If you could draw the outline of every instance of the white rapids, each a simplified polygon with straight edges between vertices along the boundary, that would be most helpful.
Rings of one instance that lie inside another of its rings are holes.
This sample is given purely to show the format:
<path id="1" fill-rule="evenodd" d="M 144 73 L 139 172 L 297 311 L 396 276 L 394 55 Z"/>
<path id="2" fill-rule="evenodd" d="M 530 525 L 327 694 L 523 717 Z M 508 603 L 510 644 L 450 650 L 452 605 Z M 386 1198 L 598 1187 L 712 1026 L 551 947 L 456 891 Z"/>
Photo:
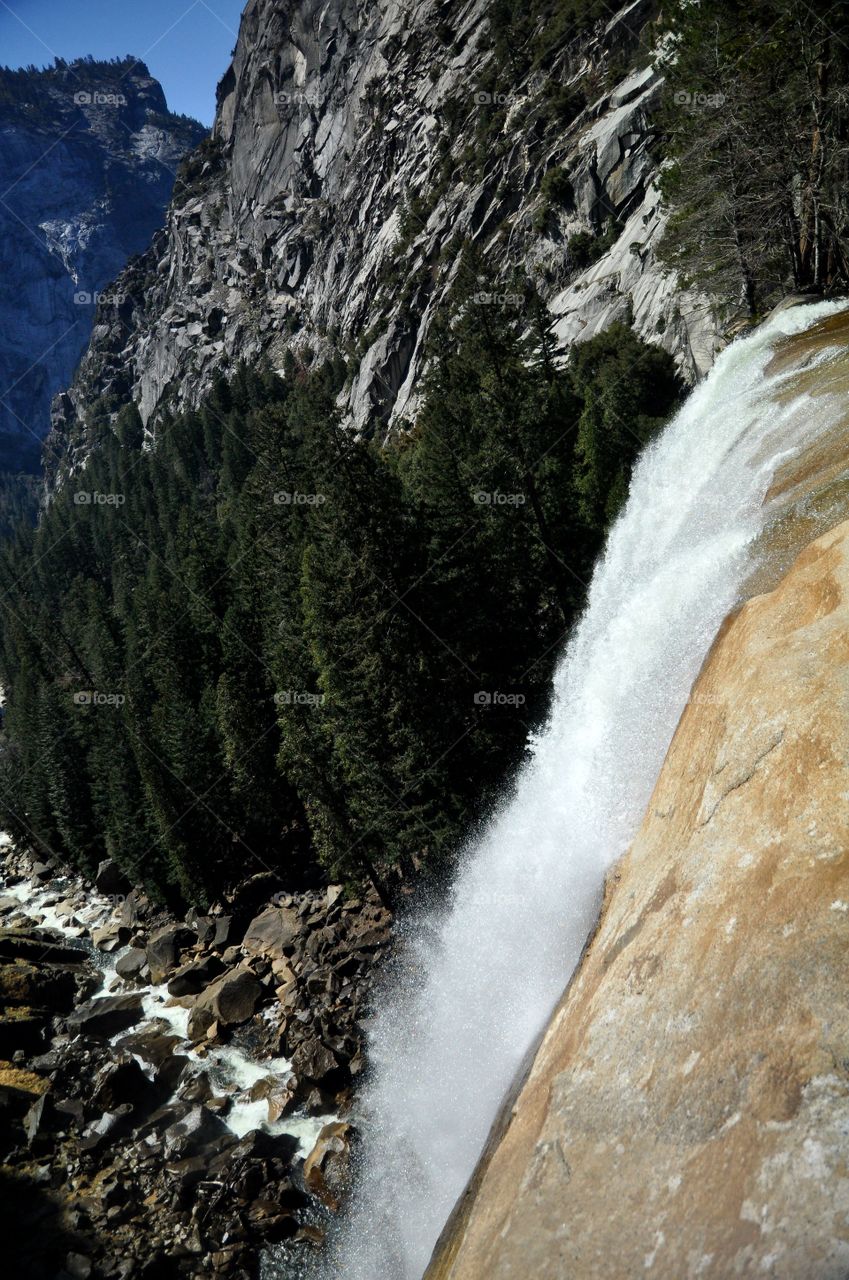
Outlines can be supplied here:
<path id="1" fill-rule="evenodd" d="M 104 986 L 92 999 L 128 992 L 138 992 L 142 997 L 143 1018 L 133 1030 L 165 1029 L 180 1039 L 174 1050 L 189 1059 L 187 1074 L 207 1074 L 215 1092 L 230 1099 L 221 1119 L 238 1138 L 257 1128 L 272 1134 L 288 1134 L 298 1140 L 300 1156 L 307 1157 L 324 1125 L 337 1118 L 333 1115 L 314 1116 L 290 1112 L 273 1122 L 268 1119 L 267 1101 L 250 1096 L 253 1085 L 271 1075 L 285 1081 L 292 1065 L 284 1058 L 257 1059 L 236 1045 L 210 1046 L 200 1053 L 188 1038 L 189 1009 L 171 997 L 166 986 L 124 984 L 115 973 L 115 964 L 124 951 L 99 951 L 90 940 L 90 930 L 106 923 L 113 915 L 114 901 L 92 890 L 86 890 L 86 905 L 75 909 L 71 917 L 55 909 L 65 895 L 79 883 L 72 878 L 59 878 L 40 890 L 25 880 L 6 885 L 0 873 L 0 892 L 20 902 L 23 913 L 39 927 L 51 929 L 90 953 L 94 963 L 104 972 Z M 9 844 L 8 835 L 0 832 L 0 851 Z M 129 1033 L 123 1030 L 111 1039 L 114 1046 Z M 136 1055 L 144 1071 L 151 1072 L 148 1063 Z M 170 1101 L 179 1101 L 179 1090 Z"/>
<path id="2" fill-rule="evenodd" d="M 834 420 L 831 398 L 775 400 L 782 378 L 765 373 L 777 337 L 801 331 L 846 303 L 808 305 L 778 313 L 757 331 L 730 346 L 656 442 L 645 451 L 633 475 L 629 499 L 593 577 L 587 607 L 556 672 L 549 723 L 531 745 L 531 757 L 482 836 L 472 843 L 461 862 L 449 906 L 421 916 L 412 928 L 406 973 L 384 992 L 370 1041 L 372 1076 L 360 1103 L 365 1134 L 356 1195 L 323 1267 L 327 1280 L 418 1280 L 426 1269 L 435 1241 L 474 1168 L 506 1089 L 563 990 L 597 915 L 605 873 L 624 852 L 636 831 L 695 676 L 722 620 L 737 600 L 750 563 L 749 547 L 764 525 L 763 501 L 777 462 Z"/>

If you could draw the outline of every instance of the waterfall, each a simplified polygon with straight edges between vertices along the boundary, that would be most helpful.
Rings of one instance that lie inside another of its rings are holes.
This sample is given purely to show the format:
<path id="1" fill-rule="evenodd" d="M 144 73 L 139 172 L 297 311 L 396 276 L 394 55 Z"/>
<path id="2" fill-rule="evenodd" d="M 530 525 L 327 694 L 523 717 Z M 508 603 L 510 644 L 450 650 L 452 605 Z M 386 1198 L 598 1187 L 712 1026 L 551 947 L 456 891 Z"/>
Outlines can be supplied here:
<path id="1" fill-rule="evenodd" d="M 800 402 L 798 395 L 774 396 L 786 375 L 766 373 L 776 341 L 847 305 L 831 303 L 786 310 L 728 348 L 656 442 L 645 451 L 634 473 L 628 501 L 593 576 L 587 607 L 558 667 L 549 722 L 531 745 L 531 757 L 482 835 L 471 844 L 461 861 L 448 908 L 422 913 L 409 930 L 403 974 L 382 995 L 370 1039 L 371 1077 L 360 1101 L 364 1134 L 355 1195 L 331 1245 L 325 1275 L 333 1280 L 419 1280 L 450 1211 L 473 1170 L 506 1089 L 561 994 L 598 913 L 605 873 L 627 848 L 641 818 L 694 679 L 723 618 L 736 603 L 750 563 L 749 548 L 765 522 L 763 501 L 778 459 L 809 438 L 828 413 L 828 397 Z"/>

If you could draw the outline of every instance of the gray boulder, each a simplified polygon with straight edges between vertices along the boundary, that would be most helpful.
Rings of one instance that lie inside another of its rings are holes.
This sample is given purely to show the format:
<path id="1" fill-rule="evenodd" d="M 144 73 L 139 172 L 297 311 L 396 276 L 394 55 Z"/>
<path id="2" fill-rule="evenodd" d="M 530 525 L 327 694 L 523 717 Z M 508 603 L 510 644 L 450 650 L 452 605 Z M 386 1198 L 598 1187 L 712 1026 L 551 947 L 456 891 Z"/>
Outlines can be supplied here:
<path id="1" fill-rule="evenodd" d="M 245 966 L 227 973 L 209 986 L 198 998 L 192 1010 L 189 1023 L 189 1035 L 191 1039 L 198 1039 L 216 1022 L 223 1026 L 236 1025 L 247 1021 L 253 1014 L 262 994 L 262 987 L 253 972 Z"/>
<path id="2" fill-rule="evenodd" d="M 136 1024 L 143 1017 L 142 998 L 140 994 L 124 994 L 113 996 L 108 996 L 93 1000 L 75 1011 L 67 1019 L 68 1029 L 72 1032 L 102 1038 L 108 1038 Z"/>
<path id="3" fill-rule="evenodd" d="M 121 977 L 127 979 L 140 978 L 147 967 L 147 958 L 146 951 L 140 948 L 132 948 L 116 961 L 116 973 Z"/>
<path id="4" fill-rule="evenodd" d="M 248 955 L 265 957 L 273 960 L 280 959 L 292 950 L 302 927 L 297 911 L 291 907 L 277 907 L 271 906 L 253 919 L 246 932 L 242 943 L 243 949 Z"/>
<path id="5" fill-rule="evenodd" d="M 224 966 L 218 957 L 207 956 L 183 966 L 175 972 L 168 982 L 167 987 L 169 994 L 178 997 L 200 994 L 211 982 L 221 974 Z"/>
<path id="6" fill-rule="evenodd" d="M 165 926 L 155 931 L 149 939 L 146 951 L 151 980 L 154 985 L 160 985 L 177 966 L 181 949 L 196 942 L 196 934 L 190 929 L 183 925 L 174 924 Z"/>
<path id="7" fill-rule="evenodd" d="M 229 1138 L 234 1144 L 236 1139 L 230 1132 L 224 1122 L 205 1106 L 200 1105 L 194 1108 L 183 1118 L 165 1130 L 163 1137 L 164 1151 L 169 1160 L 179 1161 L 207 1150 L 214 1145 L 223 1146 Z"/>

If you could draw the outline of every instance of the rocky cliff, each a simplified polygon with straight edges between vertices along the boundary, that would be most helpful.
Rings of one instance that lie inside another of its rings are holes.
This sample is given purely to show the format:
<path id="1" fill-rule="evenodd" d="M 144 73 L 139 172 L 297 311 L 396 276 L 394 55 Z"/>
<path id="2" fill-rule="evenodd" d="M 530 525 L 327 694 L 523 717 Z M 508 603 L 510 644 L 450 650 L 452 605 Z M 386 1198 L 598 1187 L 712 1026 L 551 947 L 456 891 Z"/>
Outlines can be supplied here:
<path id="1" fill-rule="evenodd" d="M 723 625 L 685 709 L 637 839 L 610 880 L 598 929 L 542 1040 L 526 1077 L 505 1107 L 477 1173 L 444 1233 L 427 1275 L 454 1280 L 542 1275 L 559 1278 L 772 1276 L 787 1280 L 845 1277 L 849 1261 L 845 1140 L 849 1115 L 849 967 L 846 960 L 849 899 L 849 523 L 840 523 L 804 546 L 807 537 L 847 512 L 845 420 L 784 462 L 768 495 L 774 517 L 759 549 L 756 594 Z M 776 352 L 774 370 L 801 369 L 786 391 L 845 395 L 846 359 L 822 369 L 822 351 L 846 333 L 845 312 Z"/>
<path id="2" fill-rule="evenodd" d="M 663 220 L 655 187 L 653 116 L 661 80 L 651 63 L 653 4 L 638 0 L 579 29 L 574 20 L 548 38 L 553 3 L 531 5 L 531 31 L 521 47 L 510 47 L 510 32 L 496 40 L 491 0 L 368 1 L 248 0 L 232 67 L 222 80 L 213 139 L 192 158 L 169 211 L 166 230 L 115 286 L 124 304 L 103 306 L 95 338 L 72 390 L 57 403 L 53 446 L 58 457 L 86 452 L 102 408 L 132 396 L 149 424 L 163 408 L 197 400 L 218 370 L 263 356 L 282 369 L 288 351 L 303 363 L 330 357 L 346 360 L 348 379 L 339 403 L 356 429 L 377 431 L 414 409 L 427 334 L 460 268 L 459 248 L 473 242 L 503 283 L 503 292 L 479 294 L 480 305 L 523 307 L 528 280 L 548 303 L 564 346 L 632 312 L 638 332 L 672 350 L 691 379 L 710 366 L 718 340 L 704 301 L 679 291 L 655 263 L 654 249 Z"/>
<path id="3" fill-rule="evenodd" d="M 161 87 L 142 63 L 129 59 L 116 63 L 62 62 L 44 70 L 0 71 L 0 464 L 5 467 L 34 464 L 50 424 L 50 401 L 69 381 L 90 338 L 99 297 L 132 256 L 145 250 L 161 222 L 172 191 L 176 167 L 183 154 L 198 143 L 205 132 L 199 123 L 169 114 Z M 120 309 L 119 287 L 104 296 Z"/>

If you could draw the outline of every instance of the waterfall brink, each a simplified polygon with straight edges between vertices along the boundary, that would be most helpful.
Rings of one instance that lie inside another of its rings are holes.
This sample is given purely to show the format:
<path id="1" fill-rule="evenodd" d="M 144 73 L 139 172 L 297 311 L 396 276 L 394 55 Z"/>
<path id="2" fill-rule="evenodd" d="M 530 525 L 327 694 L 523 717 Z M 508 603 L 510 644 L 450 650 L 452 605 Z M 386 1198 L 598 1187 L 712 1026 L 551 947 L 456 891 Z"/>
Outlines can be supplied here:
<path id="1" fill-rule="evenodd" d="M 370 1044 L 373 1073 L 361 1102 L 365 1134 L 357 1192 L 333 1244 L 325 1275 L 336 1280 L 419 1280 L 439 1233 L 477 1161 L 492 1121 L 518 1067 L 562 992 L 598 912 L 605 873 L 627 848 L 640 821 L 695 676 L 724 616 L 735 605 L 750 565 L 749 547 L 766 520 L 763 502 L 777 463 L 834 420 L 833 401 L 787 392 L 793 372 L 766 372 L 776 344 L 847 304 L 810 305 L 779 313 L 753 334 L 733 344 L 636 467 L 626 508 L 614 528 L 592 582 L 587 609 L 557 670 L 551 714 L 509 796 L 461 861 L 449 908 L 423 916 L 412 926 L 406 971 L 383 996 Z"/>

